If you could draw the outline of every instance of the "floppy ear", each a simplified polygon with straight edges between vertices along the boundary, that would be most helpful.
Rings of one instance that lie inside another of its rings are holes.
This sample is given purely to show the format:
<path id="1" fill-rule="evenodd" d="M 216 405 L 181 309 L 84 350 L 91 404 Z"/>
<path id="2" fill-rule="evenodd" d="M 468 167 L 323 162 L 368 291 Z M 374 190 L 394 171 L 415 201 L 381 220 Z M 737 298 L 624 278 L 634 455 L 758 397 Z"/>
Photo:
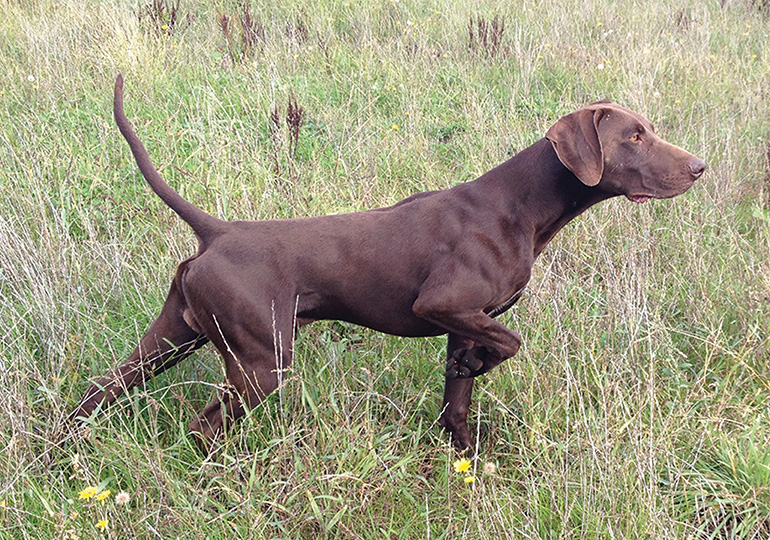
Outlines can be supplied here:
<path id="1" fill-rule="evenodd" d="M 551 143 L 561 163 L 586 185 L 591 186 L 598 184 L 603 174 L 604 164 L 602 145 L 598 133 L 598 124 L 603 114 L 603 110 L 599 108 L 595 109 L 583 108 L 561 118 L 546 132 L 546 137 Z"/>

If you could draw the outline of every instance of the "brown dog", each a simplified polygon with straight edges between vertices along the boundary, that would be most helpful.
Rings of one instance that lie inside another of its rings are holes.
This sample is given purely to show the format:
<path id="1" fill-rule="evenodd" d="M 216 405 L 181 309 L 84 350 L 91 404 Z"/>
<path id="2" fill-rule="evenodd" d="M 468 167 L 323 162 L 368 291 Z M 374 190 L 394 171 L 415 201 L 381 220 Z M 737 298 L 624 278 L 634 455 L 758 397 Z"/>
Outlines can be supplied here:
<path id="1" fill-rule="evenodd" d="M 532 263 L 563 225 L 598 201 L 621 195 L 635 202 L 676 196 L 687 190 L 704 172 L 707 163 L 657 137 L 649 120 L 611 102 L 596 102 L 558 120 L 542 139 L 474 181 L 445 190 L 415 194 L 391 207 L 350 214 L 286 220 L 224 222 L 187 202 L 161 178 L 125 116 L 122 101 L 122 76 L 117 77 L 114 98 L 114 117 L 143 174 L 155 193 L 193 229 L 199 241 L 199 252 L 180 264 L 163 309 L 127 361 L 89 388 L 71 418 L 86 417 L 127 390 L 180 361 L 210 340 L 224 357 L 228 386 L 189 426 L 207 451 L 226 426 L 275 390 L 292 359 L 293 336 L 298 326 L 319 319 L 339 319 L 398 336 L 448 336 L 445 396 L 440 421 L 461 450 L 472 444 L 467 419 L 474 379 L 518 352 L 520 336 L 493 319 L 516 303 L 530 277 Z"/>

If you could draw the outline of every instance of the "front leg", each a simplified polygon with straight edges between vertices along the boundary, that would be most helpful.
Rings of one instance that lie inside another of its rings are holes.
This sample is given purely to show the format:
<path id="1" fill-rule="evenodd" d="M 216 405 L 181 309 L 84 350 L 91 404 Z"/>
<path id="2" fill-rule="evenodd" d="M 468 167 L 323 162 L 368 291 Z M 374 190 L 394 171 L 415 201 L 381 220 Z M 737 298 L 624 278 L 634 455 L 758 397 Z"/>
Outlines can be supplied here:
<path id="1" fill-rule="evenodd" d="M 442 409 L 439 419 L 439 423 L 449 434 L 454 445 L 460 450 L 466 450 L 471 447 L 472 440 L 467 423 L 467 417 L 469 412 L 474 381 L 474 378 L 452 378 L 446 377 Z M 448 365 L 456 351 L 465 351 L 473 349 L 474 345 L 472 341 L 460 337 L 455 334 L 449 334 L 447 344 Z"/>
<path id="2" fill-rule="evenodd" d="M 470 407 L 474 377 L 485 373 L 517 353 L 521 344 L 520 336 L 497 321 L 484 311 L 489 306 L 479 305 L 478 299 L 495 296 L 489 281 L 473 280 L 473 275 L 464 276 L 460 279 L 446 274 L 447 267 L 442 267 L 442 272 L 435 272 L 425 281 L 412 307 L 414 314 L 429 321 L 448 332 L 446 375 L 443 405 L 438 423 L 449 432 L 455 445 L 461 450 L 469 449 L 472 440 L 467 424 L 467 417 Z M 521 295 L 515 294 L 510 300 L 499 305 L 507 310 Z M 522 279 L 522 284 L 516 290 L 521 290 L 527 279 Z M 490 313 L 497 315 L 501 311 L 494 309 Z"/>
<path id="3" fill-rule="evenodd" d="M 522 341 L 519 334 L 509 329 L 486 314 L 482 311 L 454 313 L 441 309 L 429 309 L 420 295 L 412 310 L 419 316 L 472 343 L 471 347 L 460 347 L 448 351 L 446 377 L 452 379 L 472 378 L 487 372 L 518 352 Z"/>

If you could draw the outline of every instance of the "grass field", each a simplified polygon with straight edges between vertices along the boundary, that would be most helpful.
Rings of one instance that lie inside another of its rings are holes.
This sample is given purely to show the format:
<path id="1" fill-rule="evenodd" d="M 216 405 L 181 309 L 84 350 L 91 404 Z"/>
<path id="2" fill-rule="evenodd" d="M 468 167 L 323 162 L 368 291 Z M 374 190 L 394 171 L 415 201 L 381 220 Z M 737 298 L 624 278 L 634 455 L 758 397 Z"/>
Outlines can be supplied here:
<path id="1" fill-rule="evenodd" d="M 430 0 L 251 2 L 182 0 L 177 9 L 160 1 L 0 0 L 0 539 L 91 538 L 768 539 L 770 531 L 770 4 L 760 0 L 441 2 Z M 126 357 L 160 309 L 176 264 L 196 250 L 192 231 L 148 190 L 111 118 L 112 84 L 119 71 L 126 77 L 126 111 L 163 175 L 192 203 L 227 219 L 263 219 L 354 211 L 393 203 L 410 194 L 469 181 L 540 138 L 561 115 L 606 97 L 648 116 L 661 136 L 709 161 L 704 178 L 682 197 L 639 205 L 617 198 L 590 209 L 561 232 L 537 262 L 526 296 L 502 320 L 524 336 L 521 353 L 478 381 L 471 424 L 479 439 L 469 472 L 455 473 L 456 454 L 436 422 L 443 388 L 444 339 L 398 339 L 342 323 L 320 322 L 306 328 L 297 341 L 295 363 L 279 391 L 228 434 L 221 461 L 204 459 L 185 428 L 222 382 L 223 364 L 208 347 L 96 416 L 82 435 L 66 435 L 62 422 L 90 382 Z M 90 485 L 100 496 L 78 497 Z"/>

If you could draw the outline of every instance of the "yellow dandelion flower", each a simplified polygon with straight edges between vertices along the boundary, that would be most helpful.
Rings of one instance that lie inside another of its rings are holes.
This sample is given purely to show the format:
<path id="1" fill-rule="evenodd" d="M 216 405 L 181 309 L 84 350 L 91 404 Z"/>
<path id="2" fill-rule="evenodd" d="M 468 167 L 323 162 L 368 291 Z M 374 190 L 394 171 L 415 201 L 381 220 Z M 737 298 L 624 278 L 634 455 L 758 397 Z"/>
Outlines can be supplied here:
<path id="1" fill-rule="evenodd" d="M 169 29 L 168 25 L 165 25 L 165 24 L 161 26 L 161 29 L 165 31 Z"/>
<path id="2" fill-rule="evenodd" d="M 7 508 L 7 501 L 3 499 L 1 500 L 0 501 L 0 508 Z"/>
<path id="3" fill-rule="evenodd" d="M 110 495 L 112 491 L 108 489 L 100 492 L 96 495 L 96 500 L 102 501 L 102 502 L 106 500 Z"/>
<path id="4" fill-rule="evenodd" d="M 94 486 L 87 486 L 86 488 L 82 490 L 79 494 L 79 499 L 88 499 L 92 497 L 97 494 L 97 488 Z"/>
<path id="5" fill-rule="evenodd" d="M 466 458 L 461 458 L 453 463 L 453 465 L 455 472 L 460 473 L 465 472 L 469 470 L 471 466 L 471 461 Z"/>
<path id="6" fill-rule="evenodd" d="M 475 478 L 473 476 L 469 475 L 464 478 L 464 482 L 467 484 L 471 484 L 475 482 Z"/>
<path id="7" fill-rule="evenodd" d="M 96 525 L 97 529 L 102 530 L 106 530 L 107 528 L 108 523 L 106 519 L 103 519 L 96 523 Z"/>
<path id="8" fill-rule="evenodd" d="M 400 128 L 399 127 L 397 124 L 393 124 L 392 127 L 393 130 L 396 131 Z"/>

